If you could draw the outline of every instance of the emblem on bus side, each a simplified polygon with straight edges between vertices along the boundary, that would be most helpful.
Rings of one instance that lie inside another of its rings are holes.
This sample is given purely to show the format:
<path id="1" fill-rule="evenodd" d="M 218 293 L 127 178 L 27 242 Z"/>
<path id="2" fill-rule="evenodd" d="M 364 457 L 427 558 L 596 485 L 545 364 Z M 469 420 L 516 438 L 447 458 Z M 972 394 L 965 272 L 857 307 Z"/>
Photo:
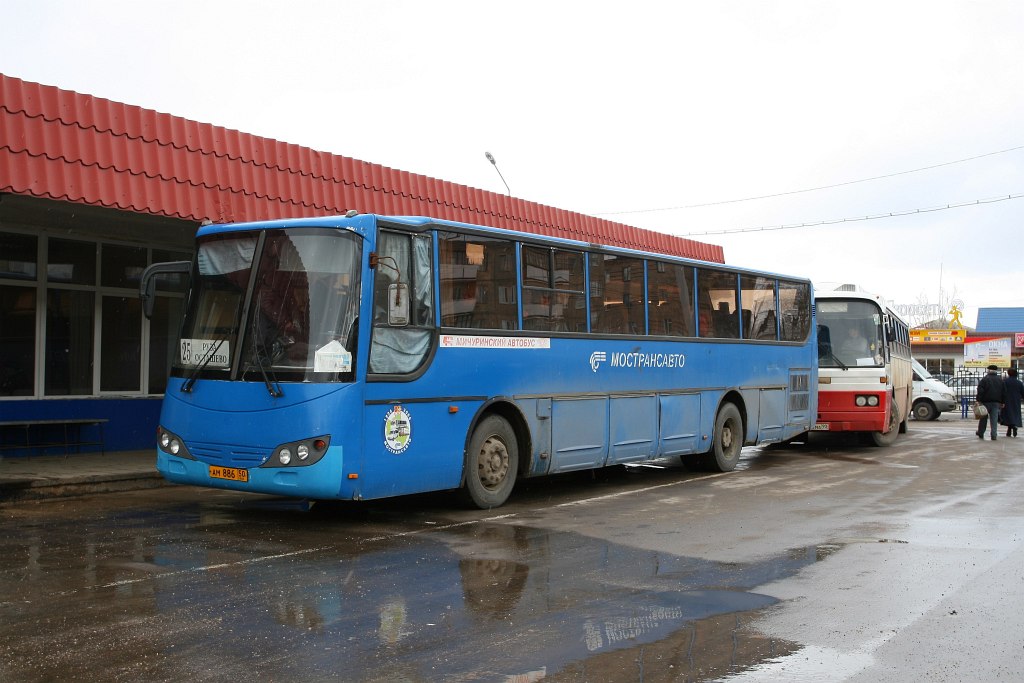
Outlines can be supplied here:
<path id="1" fill-rule="evenodd" d="M 386 414 L 384 426 L 384 437 L 385 447 L 394 454 L 400 454 L 408 448 L 411 442 L 411 414 L 401 406 L 396 405 Z"/>

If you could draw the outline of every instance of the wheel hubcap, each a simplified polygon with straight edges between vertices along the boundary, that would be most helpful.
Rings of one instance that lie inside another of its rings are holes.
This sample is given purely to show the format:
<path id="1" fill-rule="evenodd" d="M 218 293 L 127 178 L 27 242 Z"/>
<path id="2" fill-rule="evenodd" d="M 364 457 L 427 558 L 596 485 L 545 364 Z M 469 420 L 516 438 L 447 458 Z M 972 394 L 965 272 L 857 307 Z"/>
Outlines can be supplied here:
<path id="1" fill-rule="evenodd" d="M 509 457 L 507 449 L 504 443 L 496 437 L 492 436 L 485 440 L 478 455 L 478 476 L 481 483 L 488 488 L 494 488 L 501 484 L 508 472 L 509 464 Z"/>
<path id="2" fill-rule="evenodd" d="M 733 442 L 733 433 L 732 429 L 731 424 L 726 424 L 722 432 L 722 446 L 723 450 L 728 450 L 732 448 Z"/>

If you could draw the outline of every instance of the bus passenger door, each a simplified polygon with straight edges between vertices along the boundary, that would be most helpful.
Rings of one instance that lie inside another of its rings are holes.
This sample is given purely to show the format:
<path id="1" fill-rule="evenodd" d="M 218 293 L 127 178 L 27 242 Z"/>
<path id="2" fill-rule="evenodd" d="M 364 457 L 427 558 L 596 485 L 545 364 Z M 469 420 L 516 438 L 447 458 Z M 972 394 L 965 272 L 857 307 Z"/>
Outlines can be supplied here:
<path id="1" fill-rule="evenodd" d="M 660 456 L 677 456 L 698 451 L 701 398 L 699 393 L 687 394 L 661 395 L 659 411 L 659 439 L 658 450 Z"/>

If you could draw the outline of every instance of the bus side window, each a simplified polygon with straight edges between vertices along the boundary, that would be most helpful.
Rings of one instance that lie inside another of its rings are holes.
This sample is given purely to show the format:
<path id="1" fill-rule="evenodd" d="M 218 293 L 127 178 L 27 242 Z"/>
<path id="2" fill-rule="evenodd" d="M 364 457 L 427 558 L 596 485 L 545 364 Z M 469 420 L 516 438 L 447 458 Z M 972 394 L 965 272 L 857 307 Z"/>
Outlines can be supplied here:
<path id="1" fill-rule="evenodd" d="M 700 337 L 739 338 L 739 323 L 737 275 L 729 272 L 700 268 L 697 272 L 698 300 L 700 304 L 700 326 L 699 333 Z M 705 329 L 705 322 L 710 322 L 709 329 Z"/>
<path id="2" fill-rule="evenodd" d="M 810 285 L 806 283 L 779 280 L 779 304 L 781 316 L 781 341 L 802 341 L 806 339 L 810 331 Z"/>
<path id="3" fill-rule="evenodd" d="M 377 265 L 374 271 L 374 315 L 369 364 L 370 373 L 403 374 L 414 372 L 428 356 L 433 335 L 433 282 L 430 239 L 424 236 L 381 231 L 377 247 Z M 397 295 L 408 296 L 408 317 L 404 320 L 397 320 L 397 309 L 404 309 L 406 305 L 397 305 L 389 298 Z"/>
<path id="4" fill-rule="evenodd" d="M 693 287 L 693 267 L 678 264 L 650 261 L 648 265 L 648 288 L 647 297 L 650 334 L 689 337 L 694 336 Z"/>

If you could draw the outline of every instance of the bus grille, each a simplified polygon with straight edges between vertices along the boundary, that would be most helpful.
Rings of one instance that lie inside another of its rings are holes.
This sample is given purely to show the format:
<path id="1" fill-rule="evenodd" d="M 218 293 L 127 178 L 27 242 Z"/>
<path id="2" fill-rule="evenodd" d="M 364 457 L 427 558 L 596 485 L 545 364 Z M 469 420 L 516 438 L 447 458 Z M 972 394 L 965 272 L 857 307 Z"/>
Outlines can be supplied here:
<path id="1" fill-rule="evenodd" d="M 263 464 L 270 457 L 272 450 L 264 448 L 233 444 L 220 444 L 196 442 L 188 443 L 189 452 L 198 460 L 212 464 L 230 467 L 246 468 L 257 467 Z"/>

